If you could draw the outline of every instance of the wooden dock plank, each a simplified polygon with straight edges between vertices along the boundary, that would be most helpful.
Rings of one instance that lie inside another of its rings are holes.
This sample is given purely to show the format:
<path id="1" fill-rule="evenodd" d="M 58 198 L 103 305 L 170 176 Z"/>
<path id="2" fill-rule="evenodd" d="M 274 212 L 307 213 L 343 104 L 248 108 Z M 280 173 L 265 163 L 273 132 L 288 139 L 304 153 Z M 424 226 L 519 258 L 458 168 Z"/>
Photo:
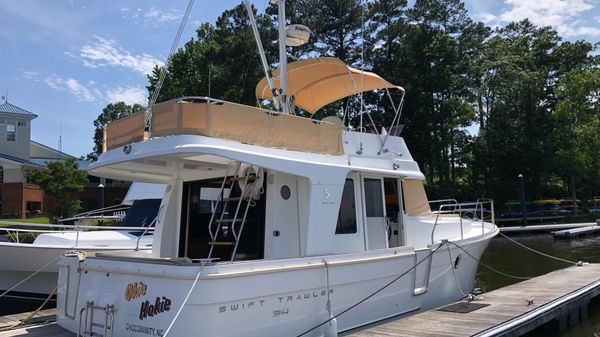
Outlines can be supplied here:
<path id="1" fill-rule="evenodd" d="M 508 322 L 516 322 L 515 319 L 524 315 L 532 315 L 547 309 L 555 310 L 543 318 L 539 318 L 539 325 L 558 316 L 561 312 L 565 313 L 566 307 L 559 307 L 559 300 L 584 289 L 588 290 L 584 295 L 588 297 L 582 303 L 599 294 L 600 294 L 600 264 L 586 264 L 559 270 L 493 291 L 479 295 L 477 302 L 491 305 L 468 313 L 460 313 L 432 310 L 404 318 L 387 321 L 343 334 L 345 336 L 388 336 L 392 337 L 417 336 L 471 336 L 476 335 L 491 328 L 497 328 Z M 525 332 L 535 328 L 537 323 L 529 321 L 518 326 L 519 331 Z M 527 305 L 529 299 L 534 299 L 533 304 Z"/>
<path id="2" fill-rule="evenodd" d="M 74 337 L 76 335 L 62 328 L 55 323 L 50 323 L 48 324 L 22 328 L 6 332 L 0 333 L 0 336 L 5 337 L 21 336 L 34 337 Z"/>

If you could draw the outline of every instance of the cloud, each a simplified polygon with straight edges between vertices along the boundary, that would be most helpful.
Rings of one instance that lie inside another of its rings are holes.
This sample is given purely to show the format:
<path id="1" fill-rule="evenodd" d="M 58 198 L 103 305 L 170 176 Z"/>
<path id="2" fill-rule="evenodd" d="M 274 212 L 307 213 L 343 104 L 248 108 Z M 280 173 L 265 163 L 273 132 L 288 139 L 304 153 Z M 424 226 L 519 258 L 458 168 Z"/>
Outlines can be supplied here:
<path id="1" fill-rule="evenodd" d="M 95 102 L 98 98 L 97 94 L 95 94 L 93 90 L 91 90 L 87 87 L 76 80 L 72 78 L 65 79 L 60 77 L 56 75 L 52 75 L 43 81 L 50 87 L 56 90 L 69 92 L 77 97 L 77 100 L 81 102 Z"/>
<path id="2" fill-rule="evenodd" d="M 39 81 L 38 75 L 39 77 L 39 72 L 35 71 L 23 71 L 23 76 L 24 78 L 36 81 Z"/>
<path id="3" fill-rule="evenodd" d="M 485 23 L 497 22 L 498 18 L 497 16 L 487 12 L 483 12 L 485 13 L 480 13 L 476 15 L 476 18 L 482 22 Z"/>
<path id="4" fill-rule="evenodd" d="M 567 37 L 579 35 L 591 35 L 596 36 L 600 35 L 600 28 L 582 26 L 580 20 L 582 14 L 591 10 L 595 7 L 586 0 L 555 0 L 533 1 L 511 0 L 505 0 L 504 3 L 509 6 L 499 15 L 504 22 L 519 21 L 527 18 L 535 24 L 539 26 L 552 26 L 557 30 L 560 35 Z"/>
<path id="5" fill-rule="evenodd" d="M 146 11 L 143 15 L 144 18 L 148 20 L 154 20 L 158 22 L 162 23 L 181 20 L 183 14 L 180 10 L 160 11 L 156 7 L 152 7 Z"/>
<path id="6" fill-rule="evenodd" d="M 80 56 L 84 65 L 90 68 L 94 68 L 110 66 L 120 67 L 138 72 L 144 75 L 151 73 L 155 65 L 162 65 L 161 61 L 146 53 L 139 54 L 135 54 L 117 45 L 116 41 L 95 36 L 95 41 L 82 47 L 80 51 Z"/>
<path id="7" fill-rule="evenodd" d="M 136 103 L 143 105 L 146 105 L 147 90 L 136 87 L 125 87 L 127 88 L 120 87 L 115 88 L 106 90 L 106 100 L 109 102 L 117 102 L 122 101 L 129 105 L 132 105 Z"/>
<path id="8" fill-rule="evenodd" d="M 151 7 L 146 9 L 138 8 L 134 10 L 127 8 L 122 8 L 121 11 L 122 15 L 128 19 L 133 19 L 134 22 L 138 24 L 151 25 L 156 27 L 160 24 L 168 24 L 174 22 L 180 21 L 183 15 L 183 11 L 173 9 L 169 10 L 165 10 L 155 7 Z"/>

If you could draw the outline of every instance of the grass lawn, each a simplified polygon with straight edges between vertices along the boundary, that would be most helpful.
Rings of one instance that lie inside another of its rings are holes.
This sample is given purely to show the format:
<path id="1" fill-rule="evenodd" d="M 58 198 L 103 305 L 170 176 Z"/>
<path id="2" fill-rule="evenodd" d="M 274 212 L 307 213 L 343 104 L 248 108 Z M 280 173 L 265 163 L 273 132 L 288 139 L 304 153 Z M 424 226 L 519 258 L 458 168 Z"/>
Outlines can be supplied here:
<path id="1" fill-rule="evenodd" d="M 0 225 L 6 225 L 5 221 L 6 222 L 20 222 L 24 223 L 43 224 L 49 224 L 50 222 L 49 218 L 47 217 L 40 217 L 38 218 L 34 218 L 18 219 L 20 218 L 12 219 L 0 219 Z"/>

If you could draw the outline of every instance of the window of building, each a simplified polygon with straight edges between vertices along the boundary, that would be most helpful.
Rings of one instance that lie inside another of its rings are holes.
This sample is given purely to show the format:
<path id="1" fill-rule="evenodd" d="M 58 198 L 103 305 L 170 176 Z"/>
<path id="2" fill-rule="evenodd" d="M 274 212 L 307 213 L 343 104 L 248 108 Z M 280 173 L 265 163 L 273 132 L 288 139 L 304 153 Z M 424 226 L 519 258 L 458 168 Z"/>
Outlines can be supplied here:
<path id="1" fill-rule="evenodd" d="M 0 166 L 0 184 L 4 183 L 4 181 L 3 177 L 4 175 L 3 168 L 4 167 Z"/>
<path id="2" fill-rule="evenodd" d="M 354 180 L 348 178 L 345 182 L 339 211 L 335 234 L 350 234 L 357 233 L 356 207 L 355 202 L 354 184 Z"/>
<path id="3" fill-rule="evenodd" d="M 17 125 L 19 127 L 26 127 L 26 122 L 18 122 Z"/>
<path id="4" fill-rule="evenodd" d="M 15 142 L 16 140 L 16 128 L 15 124 L 6 124 L 6 140 L 9 142 Z"/>

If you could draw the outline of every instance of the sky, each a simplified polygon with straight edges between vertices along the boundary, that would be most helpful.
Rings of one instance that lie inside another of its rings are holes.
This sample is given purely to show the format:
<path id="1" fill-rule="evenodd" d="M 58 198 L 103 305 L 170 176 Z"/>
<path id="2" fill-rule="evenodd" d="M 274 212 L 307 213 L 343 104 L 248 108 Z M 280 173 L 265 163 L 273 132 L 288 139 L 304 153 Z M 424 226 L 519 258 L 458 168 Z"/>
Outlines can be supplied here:
<path id="1" fill-rule="evenodd" d="M 8 102 L 39 115 L 32 123 L 32 140 L 57 149 L 62 138 L 62 151 L 77 157 L 91 152 L 93 148 L 93 122 L 109 102 L 124 101 L 129 104 L 138 103 L 145 105 L 147 101 L 147 76 L 156 64 L 163 65 L 167 56 L 188 1 L 125 0 L 121 1 L 95 0 L 1 0 L 0 6 L 0 96 L 8 96 Z M 552 25 L 565 40 L 585 40 L 595 43 L 600 41 L 600 0 L 466 0 L 465 4 L 472 18 L 493 27 L 504 26 L 507 22 L 529 18 L 535 25 Z M 180 46 L 195 35 L 195 27 L 204 22 L 214 23 L 220 13 L 239 4 L 241 0 L 196 0 L 185 30 L 180 41 Z M 263 12 L 268 0 L 253 1 L 259 12 Z"/>

